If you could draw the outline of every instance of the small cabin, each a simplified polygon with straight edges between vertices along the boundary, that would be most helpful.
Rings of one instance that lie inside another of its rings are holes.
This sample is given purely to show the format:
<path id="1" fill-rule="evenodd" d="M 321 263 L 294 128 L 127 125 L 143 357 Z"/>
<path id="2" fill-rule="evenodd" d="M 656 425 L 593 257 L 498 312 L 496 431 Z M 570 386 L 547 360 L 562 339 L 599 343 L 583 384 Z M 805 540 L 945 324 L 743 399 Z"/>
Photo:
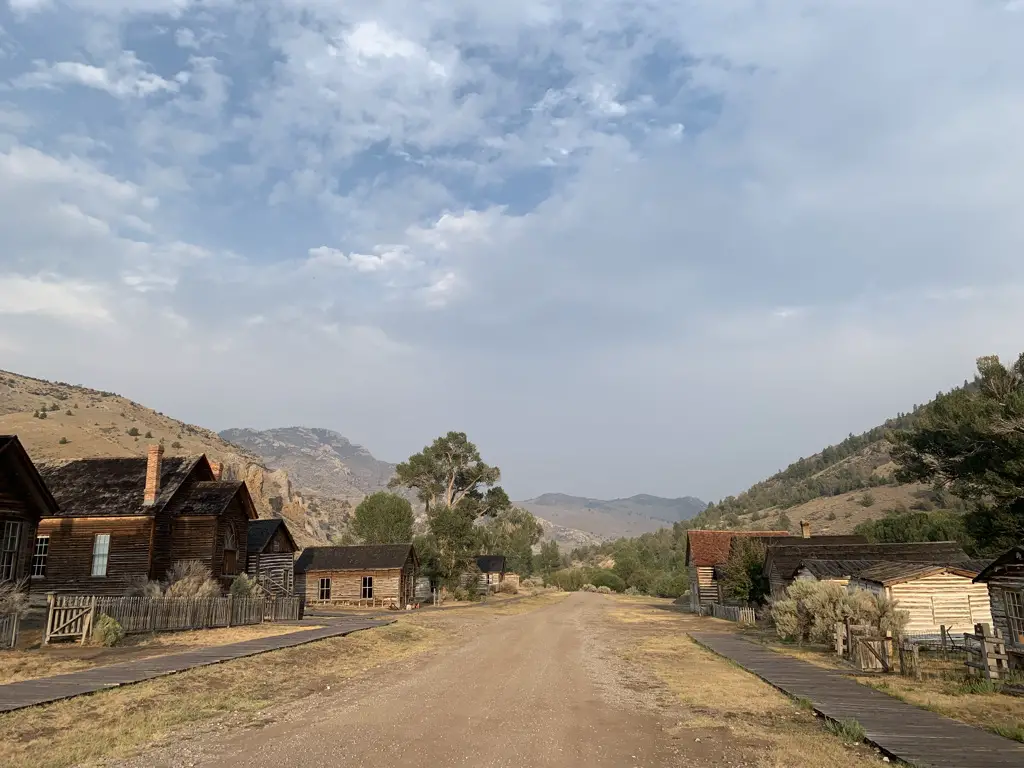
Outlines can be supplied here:
<path id="1" fill-rule="evenodd" d="M 475 558 L 477 568 L 480 572 L 479 587 L 481 591 L 497 591 L 505 578 L 506 559 L 504 555 L 482 555 Z"/>
<path id="2" fill-rule="evenodd" d="M 249 521 L 247 537 L 247 551 L 248 557 L 247 572 L 268 594 L 276 596 L 292 596 L 294 589 L 294 560 L 298 548 L 285 522 L 280 519 L 258 519 Z"/>
<path id="3" fill-rule="evenodd" d="M 37 534 L 39 522 L 43 517 L 57 514 L 58 506 L 17 436 L 0 436 L 0 583 L 15 582 L 38 574 L 45 565 L 47 541 L 42 542 L 43 551 L 40 555 Z"/>
<path id="4" fill-rule="evenodd" d="M 411 543 L 404 544 L 308 547 L 301 552 L 295 563 L 295 588 L 297 594 L 304 595 L 307 605 L 316 606 L 352 605 L 374 607 L 378 606 L 403 608 L 413 603 L 417 569 L 419 565 L 415 550 Z"/>
<path id="5" fill-rule="evenodd" d="M 687 535 L 685 562 L 689 576 L 691 610 L 698 612 L 701 606 L 721 602 L 720 575 L 716 575 L 715 568 L 723 566 L 729 560 L 733 539 L 740 537 L 788 537 L 788 531 L 741 531 L 719 530 L 688 530 Z"/>
<path id="6" fill-rule="evenodd" d="M 884 595 L 897 603 L 897 609 L 909 613 L 909 621 L 904 630 L 907 635 L 938 635 L 942 626 L 954 633 L 972 632 L 975 624 L 992 622 L 988 591 L 984 585 L 972 582 L 980 570 L 967 563 L 954 565 L 934 565 L 910 562 L 884 562 L 872 566 L 854 575 L 849 582 L 849 590 L 860 589 Z"/>
<path id="7" fill-rule="evenodd" d="M 1017 546 L 1004 553 L 984 568 L 974 579 L 977 584 L 986 586 L 994 629 L 998 631 L 1004 640 L 1010 667 L 1017 670 L 1024 670 L 1024 546 Z"/>

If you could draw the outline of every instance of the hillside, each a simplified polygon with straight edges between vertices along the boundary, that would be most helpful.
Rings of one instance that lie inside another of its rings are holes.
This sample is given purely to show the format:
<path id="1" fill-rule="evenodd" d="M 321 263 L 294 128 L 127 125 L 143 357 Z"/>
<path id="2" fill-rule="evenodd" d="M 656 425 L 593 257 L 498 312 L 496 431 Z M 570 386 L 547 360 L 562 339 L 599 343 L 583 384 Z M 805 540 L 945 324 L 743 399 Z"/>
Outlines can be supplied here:
<path id="1" fill-rule="evenodd" d="M 642 494 L 622 499 L 604 500 L 551 493 L 517 503 L 553 526 L 587 532 L 599 540 L 635 536 L 669 526 L 673 523 L 691 519 L 705 508 L 705 503 L 693 497 L 686 497 L 671 499 Z M 554 538 L 574 546 L 596 542 L 570 539 L 554 536 Z"/>
<path id="2" fill-rule="evenodd" d="M 244 448 L 226 441 L 212 431 L 177 420 L 113 393 L 57 382 L 51 382 L 0 371 L 0 432 L 17 434 L 34 460 L 46 460 L 106 456 L 142 456 L 152 442 L 163 442 L 167 456 L 203 453 L 223 463 L 226 478 L 245 479 L 262 517 L 280 516 L 286 519 L 300 544 L 323 543 L 345 531 L 351 505 L 344 500 L 293 491 L 287 473 L 269 469 L 260 457 Z"/>

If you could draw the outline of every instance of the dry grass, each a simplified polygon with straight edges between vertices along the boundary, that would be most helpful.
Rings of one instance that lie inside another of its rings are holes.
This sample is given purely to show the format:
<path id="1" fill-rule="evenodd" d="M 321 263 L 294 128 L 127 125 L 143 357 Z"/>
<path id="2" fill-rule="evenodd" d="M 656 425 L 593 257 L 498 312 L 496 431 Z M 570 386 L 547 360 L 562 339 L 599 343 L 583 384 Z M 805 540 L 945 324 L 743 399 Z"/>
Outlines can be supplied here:
<path id="1" fill-rule="evenodd" d="M 0 684 L 73 672 L 97 667 L 188 650 L 200 647 L 218 646 L 252 639 L 296 632 L 296 626 L 277 624 L 261 624 L 252 626 L 196 631 L 130 635 L 118 647 L 110 648 L 64 643 L 27 650 L 6 651 L 0 654 Z M 313 628 L 320 625 L 310 624 L 302 629 Z"/>
<path id="2" fill-rule="evenodd" d="M 765 768 L 858 768 L 882 763 L 874 751 L 865 745 L 852 745 L 829 733 L 812 713 L 740 667 L 700 647 L 685 634 L 686 629 L 708 629 L 708 621 L 668 612 L 651 605 L 620 603 L 609 611 L 614 621 L 630 627 L 633 641 L 620 652 L 626 659 L 650 671 L 674 694 L 687 710 L 686 725 L 691 728 L 728 728 L 728 741 L 735 745 L 737 764 L 761 766 Z"/>

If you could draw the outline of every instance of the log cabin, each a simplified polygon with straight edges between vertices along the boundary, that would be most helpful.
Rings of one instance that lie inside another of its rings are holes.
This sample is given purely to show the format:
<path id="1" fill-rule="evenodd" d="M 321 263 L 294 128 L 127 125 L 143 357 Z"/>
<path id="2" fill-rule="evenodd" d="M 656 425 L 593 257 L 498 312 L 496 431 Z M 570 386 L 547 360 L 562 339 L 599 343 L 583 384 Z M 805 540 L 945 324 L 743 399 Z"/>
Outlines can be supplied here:
<path id="1" fill-rule="evenodd" d="M 294 575 L 295 555 L 298 548 L 287 526 L 283 520 L 275 518 L 252 520 L 248 523 L 247 546 L 248 561 L 247 574 L 258 582 L 264 591 L 274 596 L 291 596 L 294 591 Z"/>
<path id="2" fill-rule="evenodd" d="M 477 568 L 480 572 L 479 587 L 480 591 L 497 591 L 505 578 L 506 558 L 502 555 L 482 555 L 475 558 Z"/>
<path id="3" fill-rule="evenodd" d="M 850 579 L 848 586 L 850 590 L 861 589 L 884 595 L 897 603 L 897 609 L 909 613 L 909 620 L 904 630 L 907 635 L 938 635 L 942 626 L 954 633 L 972 632 L 976 623 L 992 624 L 988 592 L 984 585 L 972 583 L 981 569 L 969 561 L 962 564 L 943 565 L 909 562 L 884 562 L 873 565 L 859 572 Z"/>
<path id="4" fill-rule="evenodd" d="M 974 579 L 975 583 L 987 585 L 987 589 L 994 629 L 998 631 L 1004 640 L 1010 669 L 1024 670 L 1024 546 L 1016 546 L 1003 554 L 986 566 Z"/>
<path id="5" fill-rule="evenodd" d="M 20 582 L 34 573 L 37 556 L 37 530 L 40 519 L 58 513 L 58 506 L 17 436 L 0 436 L 0 582 Z M 41 555 L 45 562 L 45 549 Z"/>
<path id="6" fill-rule="evenodd" d="M 807 539 L 794 538 L 790 541 L 776 543 L 767 547 L 764 572 L 769 581 L 771 597 L 781 597 L 806 562 L 819 560 L 926 563 L 940 565 L 963 563 L 970 559 L 957 542 L 873 543 L 850 541 L 851 536 L 821 536 Z"/>
<path id="7" fill-rule="evenodd" d="M 309 547 L 303 550 L 295 562 L 296 593 L 305 596 L 306 603 L 313 606 L 352 605 L 405 607 L 413 602 L 418 559 L 412 544 Z"/>
<path id="8" fill-rule="evenodd" d="M 788 532 L 780 530 L 767 531 L 694 530 L 688 530 L 687 537 L 685 564 L 689 575 L 691 611 L 699 612 L 700 606 L 722 601 L 722 595 L 718 577 L 715 572 L 715 567 L 724 565 L 728 561 L 733 540 L 738 537 L 788 537 Z"/>
<path id="9" fill-rule="evenodd" d="M 142 581 L 164 581 L 175 563 L 200 560 L 226 588 L 234 576 L 246 570 L 246 542 L 248 522 L 258 516 L 245 482 L 220 480 L 220 464 L 212 463 L 204 456 L 163 458 L 163 446 L 150 446 L 147 457 L 79 459 L 40 465 L 40 473 L 57 502 L 60 511 L 40 520 L 36 549 L 46 543 L 47 554 L 33 579 L 32 589 L 41 592 L 111 595 L 125 594 Z"/>

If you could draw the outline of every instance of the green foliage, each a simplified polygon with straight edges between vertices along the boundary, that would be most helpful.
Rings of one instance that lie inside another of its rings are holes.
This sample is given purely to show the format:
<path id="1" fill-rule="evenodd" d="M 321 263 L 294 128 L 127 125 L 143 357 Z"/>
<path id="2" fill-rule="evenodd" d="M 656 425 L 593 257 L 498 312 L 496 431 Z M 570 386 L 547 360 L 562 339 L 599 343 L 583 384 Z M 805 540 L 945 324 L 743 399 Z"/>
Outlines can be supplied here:
<path id="1" fill-rule="evenodd" d="M 964 522 L 964 516 L 951 511 L 941 510 L 933 512 L 912 512 L 891 515 L 884 518 L 864 522 L 854 527 L 854 533 L 862 535 L 872 542 L 890 542 L 894 543 L 936 541 L 958 541 L 968 553 L 975 553 L 977 546 L 967 531 Z"/>
<path id="2" fill-rule="evenodd" d="M 428 513 L 436 507 L 460 508 L 476 517 L 494 514 L 511 506 L 510 500 L 505 491 L 496 485 L 500 478 L 500 469 L 484 463 L 476 446 L 461 432 L 450 432 L 396 467 L 395 475 L 389 483 L 389 487 L 405 487 L 416 490 L 418 497 L 426 506 Z"/>
<path id="3" fill-rule="evenodd" d="M 826 719 L 825 726 L 828 731 L 839 738 L 848 743 L 859 743 L 865 740 L 866 734 L 862 725 L 856 719 L 846 719 L 840 720 Z"/>
<path id="4" fill-rule="evenodd" d="M 479 540 L 472 512 L 460 507 L 437 506 L 428 511 L 428 524 L 432 541 L 434 564 L 437 578 L 450 586 L 457 582 L 459 576 L 475 565 L 474 561 Z"/>
<path id="5" fill-rule="evenodd" d="M 724 576 L 722 583 L 727 597 L 744 604 L 764 602 L 768 592 L 767 579 L 763 571 L 767 548 L 760 542 L 743 537 L 736 537 L 729 559 L 723 566 Z"/>
<path id="6" fill-rule="evenodd" d="M 533 569 L 535 573 L 549 574 L 567 564 L 564 559 L 556 541 L 547 541 L 542 544 L 539 552 L 534 560 Z"/>
<path id="7" fill-rule="evenodd" d="M 126 634 L 121 624 L 111 617 L 105 614 L 99 614 L 93 624 L 91 638 L 92 643 L 108 647 L 112 647 L 117 645 L 122 641 Z"/>
<path id="8" fill-rule="evenodd" d="M 152 439 L 153 435 L 151 431 L 147 431 L 144 436 L 144 438 L 148 439 Z"/>
<path id="9" fill-rule="evenodd" d="M 44 410 L 40 410 L 38 413 L 37 418 L 41 419 L 45 419 L 44 420 L 48 418 L 47 412 Z"/>
<path id="10" fill-rule="evenodd" d="M 139 430 L 135 427 L 132 427 L 127 430 L 127 436 L 138 437 L 140 434 Z"/>
<path id="11" fill-rule="evenodd" d="M 787 588 L 786 597 L 772 601 L 770 614 L 778 635 L 785 640 L 829 644 L 834 636 L 835 625 L 849 619 L 857 623 L 869 624 L 882 633 L 890 630 L 896 637 L 900 636 L 909 618 L 908 612 L 898 610 L 898 604 L 887 597 L 862 590 L 849 590 L 837 583 L 806 580 L 796 580 Z"/>
<path id="12" fill-rule="evenodd" d="M 69 409 L 65 411 L 65 415 L 69 416 L 73 416 L 74 415 L 72 410 Z"/>
<path id="13" fill-rule="evenodd" d="M 481 552 L 485 554 L 500 554 L 506 556 L 506 570 L 524 577 L 533 574 L 533 546 L 538 543 L 543 533 L 543 527 L 529 511 L 515 507 L 498 512 L 493 518 L 489 518 L 480 528 L 481 544 Z"/>
<path id="14" fill-rule="evenodd" d="M 242 573 L 235 576 L 230 585 L 229 593 L 233 598 L 242 599 L 257 597 L 259 593 L 258 585 L 254 578 L 250 578 L 247 574 Z"/>
<path id="15" fill-rule="evenodd" d="M 588 581 L 598 587 L 606 587 L 615 592 L 623 592 L 627 586 L 626 582 L 613 571 L 609 569 L 593 568 L 595 569 L 588 569 Z"/>
<path id="16" fill-rule="evenodd" d="M 864 507 L 868 508 L 874 505 L 875 501 L 874 495 L 869 492 L 865 492 L 859 499 L 859 503 Z"/>
<path id="17" fill-rule="evenodd" d="M 892 457 L 898 468 L 896 478 L 903 482 L 928 482 L 974 503 L 964 517 L 965 528 L 982 552 L 999 552 L 1024 539 L 1024 354 L 1011 367 L 1005 367 L 996 356 L 981 357 L 977 360 L 978 375 L 975 386 L 940 395 L 925 409 L 913 427 L 893 434 Z"/>
<path id="18" fill-rule="evenodd" d="M 772 525 L 774 530 L 783 530 L 788 531 L 792 529 L 792 523 L 786 512 L 780 512 Z"/>
<path id="19" fill-rule="evenodd" d="M 586 585 L 593 587 L 590 591 L 594 591 L 603 586 L 610 591 L 621 592 L 626 589 L 626 583 L 611 570 L 596 568 L 564 568 L 548 575 L 545 579 L 547 583 L 556 586 L 565 591 L 579 591 Z"/>
<path id="20" fill-rule="evenodd" d="M 180 449 L 182 448 L 182 444 L 180 442 L 176 441 L 171 444 L 172 449 Z"/>
<path id="21" fill-rule="evenodd" d="M 384 491 L 369 494 L 356 508 L 352 523 L 354 532 L 365 544 L 392 544 L 410 542 L 413 538 L 414 514 L 410 502 L 402 496 Z"/>
<path id="22" fill-rule="evenodd" d="M 666 528 L 634 538 L 624 538 L 604 544 L 587 546 L 574 549 L 571 554 L 572 560 L 595 565 L 609 558 L 614 560 L 614 572 L 626 586 L 627 592 L 631 587 L 636 594 L 646 594 L 665 597 L 678 597 L 688 589 L 689 584 L 685 566 L 685 554 L 687 523 L 674 523 L 671 528 Z M 597 586 L 603 582 L 593 581 Z"/>

